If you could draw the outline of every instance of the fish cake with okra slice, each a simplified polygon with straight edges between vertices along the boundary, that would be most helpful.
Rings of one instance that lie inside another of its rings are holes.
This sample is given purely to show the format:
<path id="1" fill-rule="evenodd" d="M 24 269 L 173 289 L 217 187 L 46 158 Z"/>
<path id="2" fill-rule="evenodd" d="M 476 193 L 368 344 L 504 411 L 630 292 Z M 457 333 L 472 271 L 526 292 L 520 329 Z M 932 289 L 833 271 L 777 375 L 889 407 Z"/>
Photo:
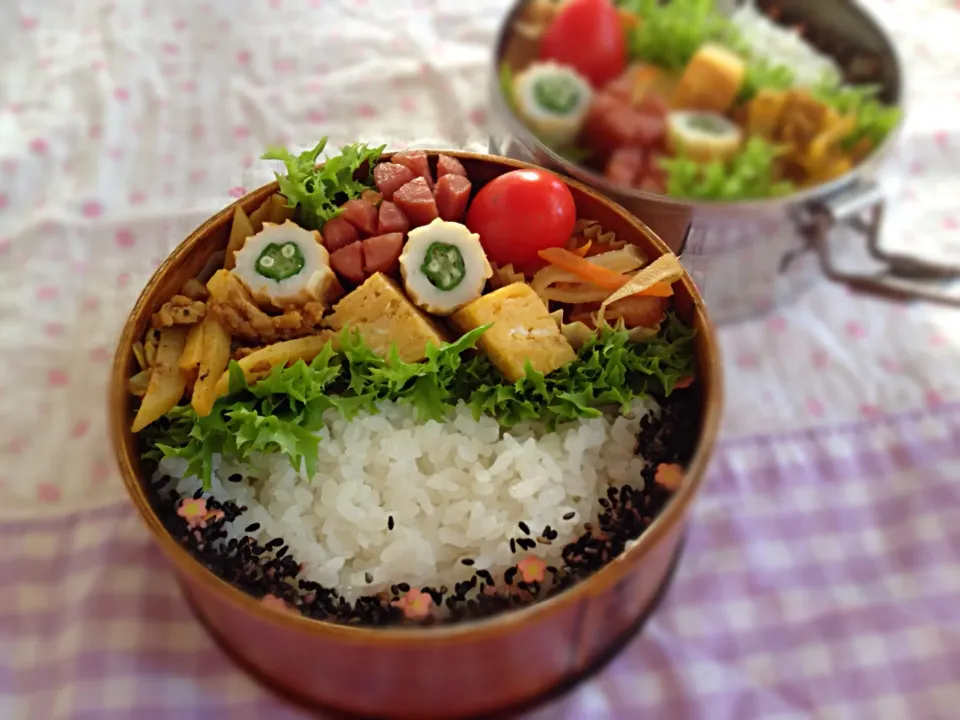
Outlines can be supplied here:
<path id="1" fill-rule="evenodd" d="M 329 302 L 342 294 L 342 289 L 330 264 L 329 253 L 318 240 L 317 233 L 306 230 L 287 219 L 281 226 L 266 222 L 260 232 L 246 240 L 242 248 L 236 252 L 233 272 L 249 289 L 259 304 L 277 307 L 296 306 L 315 301 Z"/>

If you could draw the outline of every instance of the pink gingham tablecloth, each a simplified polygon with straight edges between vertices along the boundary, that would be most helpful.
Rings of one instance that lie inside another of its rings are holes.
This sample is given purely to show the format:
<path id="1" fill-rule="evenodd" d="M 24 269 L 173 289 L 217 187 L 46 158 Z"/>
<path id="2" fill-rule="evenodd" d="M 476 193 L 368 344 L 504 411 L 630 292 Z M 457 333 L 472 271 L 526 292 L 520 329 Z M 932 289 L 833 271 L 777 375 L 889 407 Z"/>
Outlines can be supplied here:
<path id="1" fill-rule="evenodd" d="M 153 718 L 306 718 L 250 680 L 221 653 L 193 619 L 163 563 L 125 501 L 106 439 L 105 397 L 109 358 L 124 317 L 153 268 L 201 220 L 245 190 L 269 179 L 271 167 L 253 160 L 267 143 L 282 141 L 301 147 L 328 133 L 336 143 L 356 140 L 484 148 L 487 53 L 507 0 L 253 0 L 246 2 L 11 0 L 0 11 L 0 573 L 0 717 L 21 720 Z M 852 295 L 822 283 L 788 309 L 720 331 L 727 364 L 727 408 L 721 440 L 673 587 L 647 628 L 602 674 L 529 717 L 546 718 L 955 718 L 960 702 L 960 384 L 960 313 L 926 305 L 902 306 Z M 903 189 L 892 199 L 883 242 L 960 258 L 960 11 L 944 0 L 872 0 L 866 5 L 893 30 L 909 71 L 911 110 L 902 146 Z"/>

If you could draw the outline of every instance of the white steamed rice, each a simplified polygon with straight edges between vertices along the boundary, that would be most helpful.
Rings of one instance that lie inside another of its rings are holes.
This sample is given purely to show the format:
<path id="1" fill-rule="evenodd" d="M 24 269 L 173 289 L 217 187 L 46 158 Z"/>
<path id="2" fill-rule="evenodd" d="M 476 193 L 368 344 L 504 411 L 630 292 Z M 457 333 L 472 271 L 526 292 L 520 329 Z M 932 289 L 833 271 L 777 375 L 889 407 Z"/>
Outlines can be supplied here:
<path id="1" fill-rule="evenodd" d="M 826 78 L 832 82 L 840 82 L 841 70 L 832 58 L 822 53 L 804 39 L 797 30 L 778 25 L 754 6 L 753 2 L 747 2 L 737 9 L 729 18 L 739 31 L 755 57 L 763 58 L 769 61 L 789 66 L 793 70 L 796 85 L 802 87 L 813 87 Z"/>
<path id="2" fill-rule="evenodd" d="M 321 455 L 315 477 L 294 470 L 283 455 L 263 455 L 243 464 L 215 461 L 211 497 L 249 507 L 228 530 L 238 537 L 254 522 L 261 526 L 253 535 L 261 544 L 281 536 L 294 558 L 305 565 L 300 576 L 337 590 L 349 601 L 399 583 L 438 587 L 469 579 L 477 568 L 500 574 L 527 554 L 510 552 L 509 539 L 523 536 L 517 524 L 524 520 L 535 536 L 548 524 L 560 534 L 551 545 L 538 544 L 533 551 L 549 563 L 560 564 L 562 547 L 583 533 L 583 524 L 597 518 L 599 501 L 611 484 L 640 487 L 644 459 L 635 454 L 641 418 L 660 411 L 654 399 L 635 401 L 630 414 L 577 421 L 548 433 L 543 428 L 522 424 L 505 433 L 490 416 L 476 421 L 466 406 L 459 405 L 446 422 L 418 423 L 409 405 L 383 402 L 379 414 L 362 413 L 348 422 L 333 410 L 325 417 L 327 428 L 317 436 Z M 201 487 L 196 477 L 181 478 L 186 463 L 168 457 L 157 471 L 178 479 L 177 490 L 188 497 Z M 241 482 L 226 481 L 234 472 L 244 476 Z M 466 557 L 476 561 L 472 569 L 459 562 Z M 388 531 L 388 516 L 394 518 L 395 528 Z M 572 520 L 561 520 L 569 512 L 577 513 Z"/>

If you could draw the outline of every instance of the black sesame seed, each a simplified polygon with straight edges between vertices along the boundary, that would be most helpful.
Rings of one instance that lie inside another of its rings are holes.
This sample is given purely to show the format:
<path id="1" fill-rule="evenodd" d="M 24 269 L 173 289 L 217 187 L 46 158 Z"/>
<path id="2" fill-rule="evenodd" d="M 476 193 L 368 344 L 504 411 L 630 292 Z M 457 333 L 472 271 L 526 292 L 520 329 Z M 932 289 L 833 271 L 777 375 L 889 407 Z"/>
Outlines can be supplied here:
<path id="1" fill-rule="evenodd" d="M 475 560 L 468 558 L 463 558 L 461 561 L 462 564 L 466 566 L 470 566 L 474 565 Z"/>
<path id="2" fill-rule="evenodd" d="M 249 533 L 254 532 L 260 529 L 260 522 L 256 522 L 249 525 L 245 528 L 245 532 Z"/>
<path id="3" fill-rule="evenodd" d="M 584 533 L 561 549 L 561 564 L 546 567 L 552 578 L 547 584 L 517 582 L 517 566 L 504 571 L 503 582 L 522 589 L 523 593 L 497 593 L 488 571 L 476 571 L 470 581 L 456 584 L 454 594 L 446 597 L 446 589 L 423 588 L 445 612 L 431 622 L 450 623 L 493 615 L 567 590 L 625 551 L 626 543 L 641 536 L 672 496 L 670 492 L 655 483 L 655 469 L 661 463 L 688 464 L 694 449 L 693 439 L 698 436 L 700 399 L 695 391 L 685 391 L 666 398 L 656 397 L 662 408 L 658 420 L 642 419 L 637 452 L 647 461 L 640 474 L 643 487 L 629 486 L 611 487 L 595 521 L 584 526 Z M 308 617 L 321 621 L 372 627 L 405 623 L 402 610 L 391 605 L 390 594 L 383 592 L 348 602 L 335 590 L 297 577 L 304 569 L 280 537 L 262 545 L 250 536 L 227 538 L 226 524 L 234 521 L 248 510 L 233 502 L 207 497 L 207 508 L 222 509 L 223 518 L 200 528 L 190 528 L 176 510 L 182 495 L 171 487 L 172 480 L 162 477 L 145 483 L 145 489 L 155 512 L 172 537 L 178 538 L 186 549 L 221 578 L 254 597 L 277 596 Z M 534 539 L 529 536 L 510 541 L 511 552 L 536 546 Z M 560 535 L 548 525 L 537 537 L 537 542 L 552 541 Z M 563 515 L 565 521 L 577 519 L 577 510 Z M 233 483 L 244 479 L 237 473 L 228 477 Z M 280 546 L 280 553 L 267 554 Z"/>
<path id="4" fill-rule="evenodd" d="M 402 592 L 409 592 L 410 590 L 410 586 L 407 582 L 397 583 L 397 588 Z"/>
<path id="5" fill-rule="evenodd" d="M 243 477 L 238 473 L 234 473 L 229 476 L 228 479 L 229 482 L 237 483 L 242 481 Z"/>
<path id="6" fill-rule="evenodd" d="M 365 582 L 369 584 L 373 582 L 373 577 L 372 573 L 368 572 L 366 572 L 364 578 L 365 576 Z"/>
<path id="7" fill-rule="evenodd" d="M 193 495 L 193 499 L 199 499 L 203 494 L 203 488 L 199 488 Z"/>
<path id="8" fill-rule="evenodd" d="M 525 522 L 521 521 L 518 524 L 518 526 L 525 535 L 530 535 L 530 530 L 528 526 Z"/>
<path id="9" fill-rule="evenodd" d="M 388 518 L 388 530 L 393 530 L 395 526 L 394 519 L 392 515 L 391 514 Z"/>

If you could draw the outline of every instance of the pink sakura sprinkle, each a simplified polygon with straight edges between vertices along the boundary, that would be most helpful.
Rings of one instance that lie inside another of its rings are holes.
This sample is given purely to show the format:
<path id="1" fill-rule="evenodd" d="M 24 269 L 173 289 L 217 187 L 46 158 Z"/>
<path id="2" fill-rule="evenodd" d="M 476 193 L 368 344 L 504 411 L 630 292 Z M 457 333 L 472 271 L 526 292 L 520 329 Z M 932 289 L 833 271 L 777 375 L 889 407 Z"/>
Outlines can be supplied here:
<path id="1" fill-rule="evenodd" d="M 264 595 L 261 600 L 262 604 L 267 607 L 276 610 L 286 612 L 294 612 L 293 608 L 286 602 L 283 599 L 272 594 Z"/>
<path id="2" fill-rule="evenodd" d="M 660 463 L 656 470 L 655 479 L 656 483 L 669 490 L 674 491 L 681 485 L 684 479 L 683 469 L 680 465 L 673 463 L 669 464 L 665 463 Z"/>
<path id="3" fill-rule="evenodd" d="M 411 589 L 399 599 L 393 601 L 392 605 L 401 609 L 407 619 L 414 620 L 422 620 L 430 616 L 433 600 L 429 594 L 417 589 Z"/>
<path id="4" fill-rule="evenodd" d="M 202 528 L 206 526 L 207 521 L 212 520 L 216 521 L 224 518 L 224 513 L 220 510 L 208 510 L 206 500 L 202 498 L 195 499 L 192 498 L 188 499 L 183 499 L 178 507 L 177 514 L 186 520 L 189 528 Z"/>
<path id="5" fill-rule="evenodd" d="M 546 562 L 537 556 L 529 555 L 517 564 L 517 568 L 521 575 L 524 583 L 542 582 L 545 576 Z"/>
<path id="6" fill-rule="evenodd" d="M 196 499 L 182 499 L 176 513 L 186 520 L 189 527 L 203 527 L 205 524 L 205 520 L 207 512 L 206 500 L 202 498 Z"/>

